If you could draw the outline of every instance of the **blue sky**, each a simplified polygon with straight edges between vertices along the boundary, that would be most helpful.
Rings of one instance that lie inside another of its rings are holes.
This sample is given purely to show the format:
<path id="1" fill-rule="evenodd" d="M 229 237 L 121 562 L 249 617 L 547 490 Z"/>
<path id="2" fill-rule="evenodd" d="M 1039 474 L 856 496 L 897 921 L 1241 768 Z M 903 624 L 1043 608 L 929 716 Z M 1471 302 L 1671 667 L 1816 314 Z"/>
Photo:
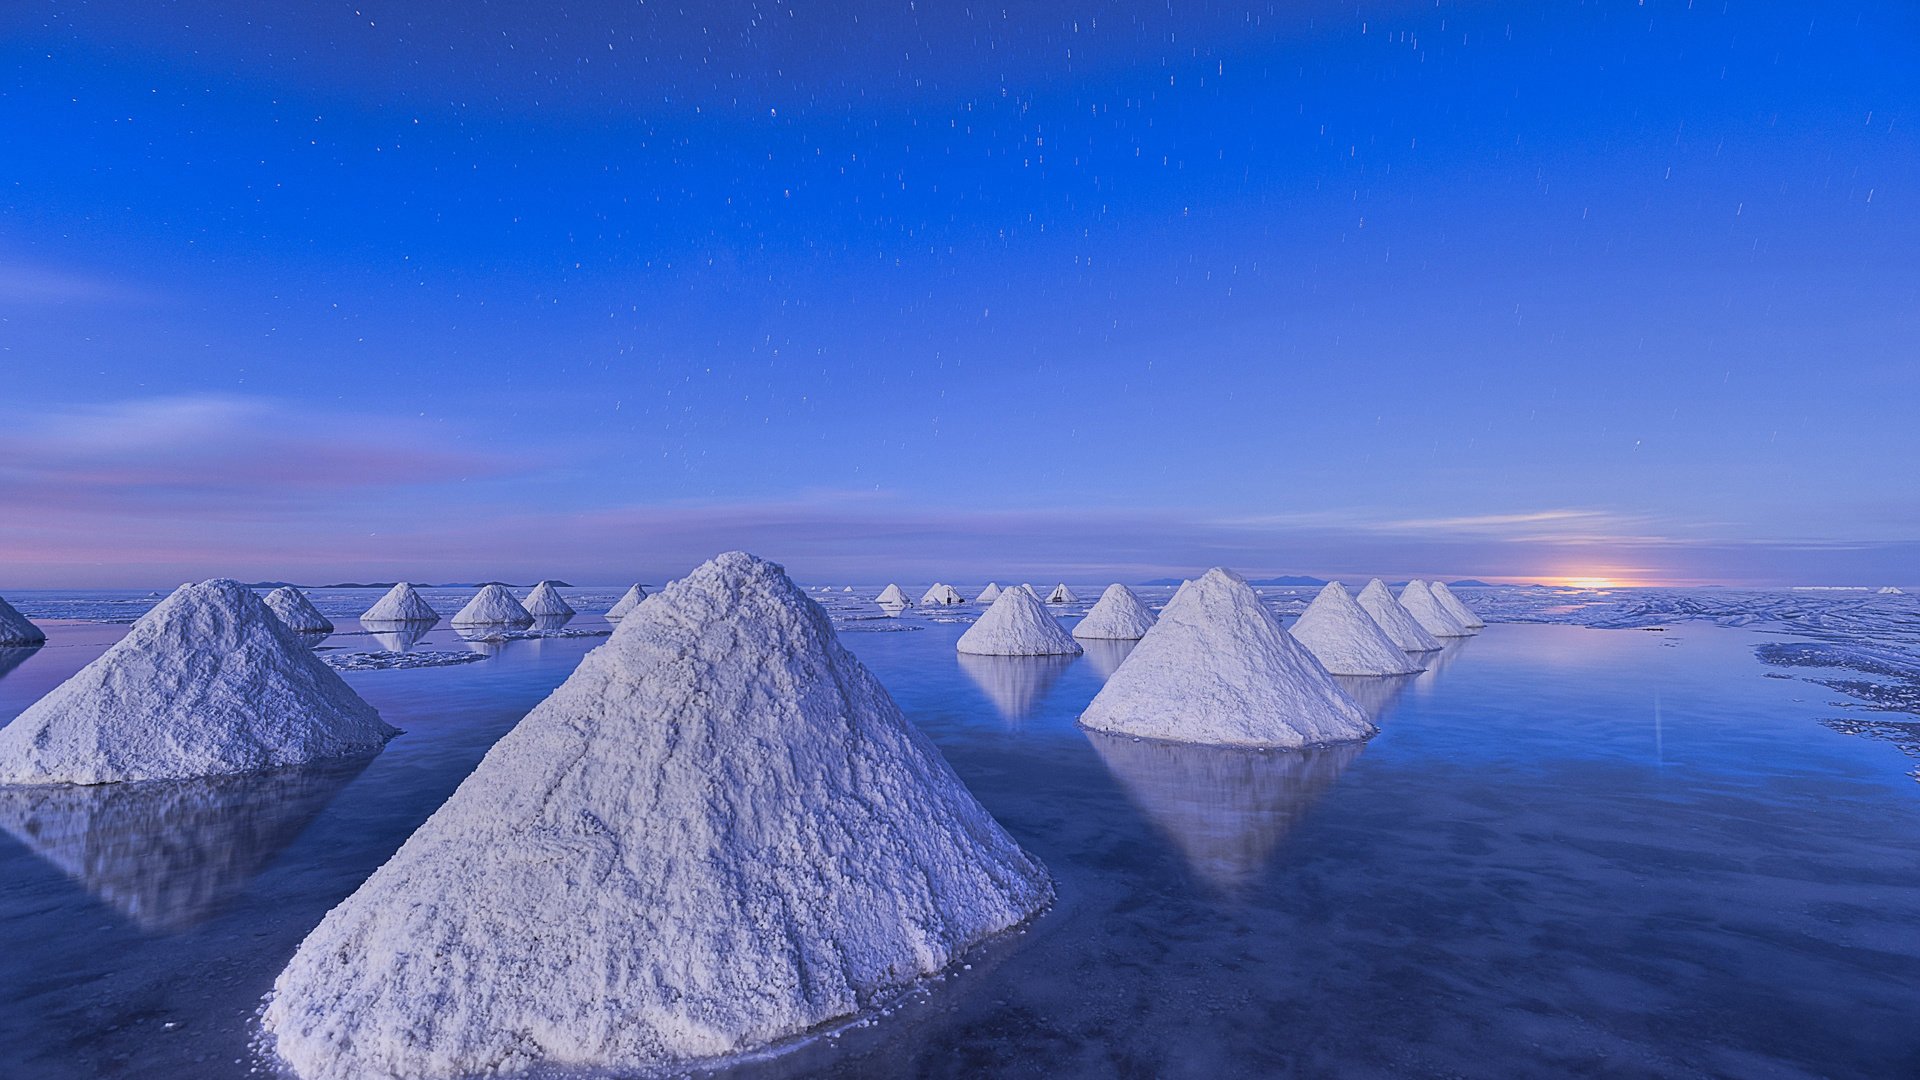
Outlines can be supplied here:
<path id="1" fill-rule="evenodd" d="M 0 16 L 0 586 L 162 584 L 190 577 L 659 580 L 720 549 L 748 546 L 813 579 L 1162 576 L 1222 562 L 1250 572 L 1799 583 L 1911 582 L 1920 546 L 1920 362 L 1920 11 L 1906 3 L 1309 3 L 1280 4 L 600 4 L 447 6 L 434 4 L 20 3 Z"/>

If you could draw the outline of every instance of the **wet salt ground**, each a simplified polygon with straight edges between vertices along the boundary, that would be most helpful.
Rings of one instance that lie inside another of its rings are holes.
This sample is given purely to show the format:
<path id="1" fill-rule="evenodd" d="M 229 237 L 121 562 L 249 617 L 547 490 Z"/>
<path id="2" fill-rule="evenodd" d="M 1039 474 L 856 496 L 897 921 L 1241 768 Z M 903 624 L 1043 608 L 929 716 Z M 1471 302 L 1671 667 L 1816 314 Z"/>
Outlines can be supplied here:
<path id="1" fill-rule="evenodd" d="M 964 625 L 908 616 L 919 632 L 845 635 L 998 818 L 1054 871 L 1061 902 L 1033 927 L 875 1022 L 733 1070 L 736 1075 L 1597 1075 L 1884 1076 L 1920 1074 L 1920 859 L 1920 796 L 1897 749 L 1820 727 L 1830 693 L 1804 682 L 1761 678 L 1756 631 L 1691 623 L 1659 633 L 1501 624 L 1443 656 L 1432 672 L 1372 689 L 1383 733 L 1362 748 L 1303 757 L 1173 748 L 1088 736 L 1072 723 L 1123 650 L 1103 647 L 1075 660 L 960 659 L 951 649 Z M 40 833 L 23 830 L 18 806 L 0 806 L 0 995 L 0 1076 L 238 1076 L 250 1069 L 251 1012 L 300 938 L 435 809 L 495 739 L 561 680 L 597 638 L 507 641 L 483 664 L 346 676 L 406 733 L 361 771 L 107 806 L 40 808 Z M 0 681 L 0 719 L 9 717 L 120 634 L 120 627 L 51 626 L 52 643 Z"/>

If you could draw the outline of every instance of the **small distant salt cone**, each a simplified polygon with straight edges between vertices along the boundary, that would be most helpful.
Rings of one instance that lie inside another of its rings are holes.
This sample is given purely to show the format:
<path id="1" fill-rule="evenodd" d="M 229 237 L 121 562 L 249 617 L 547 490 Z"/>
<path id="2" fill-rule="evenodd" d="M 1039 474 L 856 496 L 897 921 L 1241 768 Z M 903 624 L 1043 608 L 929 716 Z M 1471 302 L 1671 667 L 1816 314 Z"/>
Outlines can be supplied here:
<path id="1" fill-rule="evenodd" d="M 1167 741 L 1291 749 L 1367 739 L 1377 732 L 1363 710 L 1302 646 L 1288 635 L 1241 577 L 1218 567 L 1183 587 L 1081 716 L 1080 724 L 1093 730 Z"/>
<path id="2" fill-rule="evenodd" d="M 1046 603 L 1059 604 L 1078 603 L 1080 598 L 1063 583 L 1058 583 L 1046 599 Z"/>
<path id="3" fill-rule="evenodd" d="M 402 582 L 397 584 L 374 605 L 360 616 L 361 622 L 437 622 L 440 616 L 409 583 Z"/>
<path id="4" fill-rule="evenodd" d="M 1457 597 L 1444 582 L 1434 581 L 1429 584 L 1429 589 L 1441 606 L 1463 626 L 1471 630 L 1483 629 L 1486 625 L 1464 602 Z"/>
<path id="5" fill-rule="evenodd" d="M 1412 674 L 1423 669 L 1386 635 L 1367 612 L 1356 603 L 1337 580 L 1326 585 L 1288 632 L 1308 650 L 1333 675 L 1384 676 Z"/>
<path id="6" fill-rule="evenodd" d="M 1464 626 L 1448 612 L 1424 581 L 1412 580 L 1404 587 L 1399 597 L 1399 602 L 1423 628 L 1437 638 L 1469 637 L 1476 632 Z"/>
<path id="7" fill-rule="evenodd" d="M 1401 649 L 1408 652 L 1432 652 L 1443 648 L 1443 643 L 1429 632 L 1400 604 L 1383 581 L 1375 577 L 1359 594 L 1357 602 L 1373 619 L 1383 632 Z"/>
<path id="8" fill-rule="evenodd" d="M 923 596 L 920 602 L 922 606 L 964 604 L 964 599 L 958 591 L 951 586 L 943 583 L 936 583 Z"/>
<path id="9" fill-rule="evenodd" d="M 889 584 L 883 592 L 876 598 L 876 602 L 884 606 L 895 606 L 904 607 L 909 606 L 909 601 L 906 593 L 896 584 Z"/>
<path id="10" fill-rule="evenodd" d="M 1082 652 L 1081 646 L 1059 624 L 1028 588 L 1006 589 L 961 637 L 956 645 L 959 652 L 986 655 L 1012 656 L 1075 655 Z"/>
<path id="11" fill-rule="evenodd" d="M 46 640 L 45 633 L 23 616 L 1 597 L 0 599 L 0 647 L 30 646 L 43 644 Z"/>
<path id="12" fill-rule="evenodd" d="M 1107 588 L 1100 599 L 1071 633 L 1077 639 L 1129 640 L 1142 638 L 1155 623 L 1155 617 L 1138 596 L 1121 583 L 1114 583 Z"/>
<path id="13" fill-rule="evenodd" d="M 527 612 L 534 616 L 572 616 L 577 613 L 562 597 L 552 582 L 543 581 L 532 590 L 522 603 Z"/>
<path id="14" fill-rule="evenodd" d="M 197 585 L 183 585 L 132 626 L 127 636 L 0 730 L 0 783 L 102 783 L 224 775 L 371 753 L 397 733 L 242 583 L 217 578 Z"/>
<path id="15" fill-rule="evenodd" d="M 949 967 L 973 947 L 1031 918 L 1052 900 L 1048 875 L 987 813 L 864 665 L 837 641 L 828 616 L 773 564 L 738 552 L 718 557 L 645 602 L 551 695 L 497 743 L 457 792 L 357 891 L 325 916 L 280 975 L 262 1021 L 278 1052 L 304 1080 L 499 1075 L 547 1063 L 569 1070 L 647 1075 L 755 1050 L 859 1012 L 889 993 Z"/>
<path id="16" fill-rule="evenodd" d="M 534 621 L 534 616 L 503 585 L 491 584 L 482 588 L 450 621 L 456 627 L 495 626 L 530 626 Z"/>
<path id="17" fill-rule="evenodd" d="M 854 588 L 851 585 L 843 587 L 842 592 L 848 594 L 855 592 Z"/>
<path id="18" fill-rule="evenodd" d="M 332 633 L 335 625 L 317 610 L 306 596 L 296 587 L 284 586 L 272 590 L 264 599 L 266 606 L 292 630 L 302 633 Z"/>
<path id="19" fill-rule="evenodd" d="M 639 584 L 634 584 L 606 614 L 604 618 L 617 621 L 627 616 L 646 598 L 647 594 Z"/>
<path id="20" fill-rule="evenodd" d="M 996 582 L 991 582 L 976 598 L 975 603 L 990 604 L 999 597 L 1002 591 L 1001 587 Z"/>

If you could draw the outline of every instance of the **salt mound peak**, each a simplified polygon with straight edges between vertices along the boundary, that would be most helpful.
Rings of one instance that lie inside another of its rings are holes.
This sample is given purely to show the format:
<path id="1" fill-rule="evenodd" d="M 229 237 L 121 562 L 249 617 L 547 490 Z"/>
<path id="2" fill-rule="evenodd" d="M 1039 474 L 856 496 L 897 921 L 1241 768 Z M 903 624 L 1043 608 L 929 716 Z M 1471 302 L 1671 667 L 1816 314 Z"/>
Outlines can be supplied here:
<path id="1" fill-rule="evenodd" d="M 958 652 L 986 655 L 1013 656 L 1068 655 L 1079 654 L 1082 648 L 1059 624 L 1029 588 L 1006 589 L 960 638 L 956 645 Z"/>
<path id="2" fill-rule="evenodd" d="M 1381 579 L 1374 577 L 1360 593 L 1356 602 L 1369 614 L 1384 633 L 1404 652 L 1429 652 L 1441 649 L 1443 644 L 1422 626 L 1399 602 Z"/>
<path id="3" fill-rule="evenodd" d="M 364 622 L 437 622 L 440 616 L 409 583 L 399 582 L 359 618 Z"/>
<path id="4" fill-rule="evenodd" d="M 889 584 L 883 592 L 876 598 L 876 602 L 884 606 L 898 606 L 902 607 L 909 606 L 907 595 L 897 584 Z"/>
<path id="5" fill-rule="evenodd" d="M 451 620 L 452 626 L 528 626 L 534 622 L 534 616 L 503 585 L 491 584 L 480 589 L 476 594 Z"/>
<path id="6" fill-rule="evenodd" d="M 1898 587 L 1889 585 L 1881 587 L 1877 590 L 1877 594 L 1882 595 L 1904 595 L 1904 590 Z"/>
<path id="7" fill-rule="evenodd" d="M 1487 624 L 1451 590 L 1444 582 L 1434 581 L 1429 584 L 1429 589 L 1443 608 L 1467 629 L 1476 630 L 1484 628 Z"/>
<path id="8" fill-rule="evenodd" d="M 942 583 L 935 583 L 923 596 L 920 602 L 922 606 L 931 605 L 951 605 L 965 603 L 964 599 L 956 589 L 949 585 Z"/>
<path id="9" fill-rule="evenodd" d="M 636 583 L 631 586 L 606 614 L 605 618 L 612 620 L 620 620 L 632 612 L 648 595 L 641 585 Z"/>
<path id="10" fill-rule="evenodd" d="M 0 647 L 42 645 L 46 640 L 45 633 L 21 614 L 1 597 L 0 600 Z"/>
<path id="11" fill-rule="evenodd" d="M 991 582 L 976 598 L 975 603 L 991 603 L 998 598 L 1002 591 L 1001 587 L 995 582 Z"/>
<path id="12" fill-rule="evenodd" d="M 1150 609 L 1126 585 L 1115 583 L 1108 586 L 1089 613 L 1072 631 L 1072 636 L 1079 639 L 1124 640 L 1140 639 L 1153 625 L 1156 619 Z"/>
<path id="13" fill-rule="evenodd" d="M 1182 588 L 1080 717 L 1080 724 L 1091 729 L 1166 741 L 1291 749 L 1366 739 L 1377 731 L 1364 712 L 1301 645 L 1287 634 L 1244 580 L 1226 569 L 1216 568 Z"/>
<path id="14" fill-rule="evenodd" d="M 1413 674 L 1423 668 L 1385 634 L 1369 614 L 1356 603 L 1339 581 L 1326 584 L 1289 631 L 1332 675 L 1383 676 Z"/>
<path id="15" fill-rule="evenodd" d="M 1411 581 L 1403 588 L 1399 598 L 1400 603 L 1424 629 L 1437 638 L 1463 637 L 1472 635 L 1475 631 L 1466 628 L 1443 606 L 1424 581 L 1416 579 Z"/>
<path id="16" fill-rule="evenodd" d="M 551 581 L 541 581 L 525 598 L 522 605 L 528 613 L 534 616 L 572 616 L 577 613 L 560 594 Z"/>
<path id="17" fill-rule="evenodd" d="M 292 586 L 283 586 L 270 591 L 264 599 L 266 606 L 292 630 L 303 633 L 332 633 L 335 625 L 321 613 L 300 590 Z"/>
<path id="18" fill-rule="evenodd" d="M 133 625 L 124 638 L 0 730 L 0 782 L 93 784 L 239 773 L 375 752 L 396 732 L 272 612 L 252 590 L 234 580 L 217 579 L 181 587 Z"/>
<path id="19" fill-rule="evenodd" d="M 1055 604 L 1079 603 L 1079 597 L 1063 583 L 1058 583 L 1046 599 L 1046 603 Z"/>
<path id="20" fill-rule="evenodd" d="M 508 1073 L 544 1062 L 627 1073 L 750 1052 L 863 1010 L 1040 912 L 1053 896 L 1047 872 L 999 827 L 863 664 L 838 643 L 827 615 L 770 562 L 733 552 L 712 560 L 643 603 L 565 682 L 500 741 L 459 789 L 361 888 L 325 916 L 280 975 L 262 1022 L 279 1052 L 305 1080 L 390 1076 L 441 1078 Z"/>

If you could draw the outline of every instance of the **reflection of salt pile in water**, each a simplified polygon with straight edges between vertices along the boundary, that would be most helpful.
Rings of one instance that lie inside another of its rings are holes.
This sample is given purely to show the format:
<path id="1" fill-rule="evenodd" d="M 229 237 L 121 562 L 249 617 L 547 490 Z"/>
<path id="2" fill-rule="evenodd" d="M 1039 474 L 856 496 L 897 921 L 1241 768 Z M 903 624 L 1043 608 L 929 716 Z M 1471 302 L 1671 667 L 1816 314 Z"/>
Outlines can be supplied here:
<path id="1" fill-rule="evenodd" d="M 603 617 L 616 621 L 625 617 L 646 598 L 647 594 L 639 584 L 633 584 Z"/>
<path id="2" fill-rule="evenodd" d="M 1434 581 L 1429 584 L 1429 590 L 1437 601 L 1456 621 L 1469 630 L 1480 630 L 1487 624 L 1463 602 L 1452 591 L 1444 582 Z"/>
<path id="3" fill-rule="evenodd" d="M 230 774 L 374 752 L 396 733 L 270 611 L 252 590 L 231 580 L 218 579 L 182 586 L 133 625 L 126 636 L 0 731 L 0 782 L 89 784 Z"/>
<path id="4" fill-rule="evenodd" d="M 508 1073 L 540 1062 L 623 1072 L 753 1051 L 864 1009 L 1040 911 L 1052 897 L 1048 876 L 990 817 L 867 669 L 835 639 L 828 617 L 772 564 L 736 552 L 717 558 L 653 596 L 494 748 L 456 792 L 359 890 L 324 917 L 280 976 L 263 1021 L 279 1052 L 306 1080 Z"/>
<path id="5" fill-rule="evenodd" d="M 904 607 L 909 605 L 907 594 L 896 584 L 889 584 L 877 598 L 876 602 L 884 606 L 895 606 Z"/>
<path id="6" fill-rule="evenodd" d="M 1417 676 L 1409 674 L 1396 676 L 1362 676 L 1334 675 L 1333 680 L 1359 704 L 1376 724 L 1413 683 Z"/>
<path id="7" fill-rule="evenodd" d="M 1138 596 L 1122 584 L 1114 583 L 1107 588 L 1100 599 L 1072 632 L 1075 638 L 1084 640 L 1091 639 L 1132 640 L 1142 637 L 1154 625 L 1155 617 Z"/>
<path id="8" fill-rule="evenodd" d="M 1442 647 L 1442 642 L 1427 631 L 1394 597 L 1388 587 L 1379 578 L 1375 578 L 1360 592 L 1357 602 L 1375 621 L 1382 631 L 1403 651 L 1414 652 L 1436 651 Z"/>
<path id="9" fill-rule="evenodd" d="M 1326 584 L 1289 631 L 1330 673 L 1338 675 L 1383 676 L 1411 674 L 1422 668 L 1393 642 L 1337 581 Z"/>
<path id="10" fill-rule="evenodd" d="M 270 591 L 264 599 L 265 605 L 291 629 L 300 633 L 321 633 L 330 634 L 334 629 L 334 624 L 322 614 L 299 589 L 291 586 L 283 586 Z"/>
<path id="11" fill-rule="evenodd" d="M 1412 684 L 1422 696 L 1430 694 L 1434 689 L 1439 678 L 1458 658 L 1471 639 L 1467 637 L 1449 638 L 1441 650 L 1423 658 L 1427 669 L 1412 679 Z"/>
<path id="12" fill-rule="evenodd" d="M 0 678 L 4 677 L 40 651 L 42 645 L 10 646 L 0 647 Z"/>
<path id="13" fill-rule="evenodd" d="M 958 653 L 958 662 L 962 669 L 991 701 L 1004 720 L 1016 724 L 1033 715 L 1053 686 L 1075 660 L 1071 655 L 1021 655 L 1017 656 Z"/>
<path id="14" fill-rule="evenodd" d="M 524 627 L 533 624 L 533 616 L 503 585 L 491 584 L 482 588 L 452 619 L 453 627 L 498 626 Z"/>
<path id="15" fill-rule="evenodd" d="M 975 603 L 989 604 L 998 598 L 1002 591 L 1001 587 L 995 582 L 991 582 L 976 598 Z"/>
<path id="16" fill-rule="evenodd" d="M 526 597 L 523 604 L 528 613 L 534 616 L 573 616 L 577 612 L 560 594 L 551 581 L 541 581 Z"/>
<path id="17" fill-rule="evenodd" d="M 965 603 L 964 599 L 958 591 L 951 586 L 943 583 L 935 583 L 923 596 L 920 602 L 922 606 L 939 605 L 953 605 Z"/>
<path id="18" fill-rule="evenodd" d="M 382 650 L 393 652 L 408 652 L 432 630 L 432 623 L 416 622 L 379 623 L 367 629 L 368 635 Z"/>
<path id="19" fill-rule="evenodd" d="M 1047 597 L 1046 603 L 1059 604 L 1078 603 L 1080 598 L 1063 583 L 1059 583 Z"/>
<path id="20" fill-rule="evenodd" d="M 1029 589 L 1005 589 L 1001 595 L 960 638 L 956 646 L 959 652 L 1003 656 L 1076 655 L 1083 650 L 1045 609 Z"/>
<path id="21" fill-rule="evenodd" d="M 1118 639 L 1095 639 L 1081 640 L 1088 664 L 1101 679 L 1110 678 L 1136 646 L 1136 640 Z"/>
<path id="22" fill-rule="evenodd" d="M 1473 635 L 1474 631 L 1467 628 L 1451 615 L 1435 596 L 1424 581 L 1415 579 L 1404 586 L 1398 601 L 1424 629 L 1437 638 L 1455 638 Z"/>
<path id="23" fill-rule="evenodd" d="M 364 770 L 372 757 L 360 756 L 265 772 L 184 780 L 86 786 L 0 787 L 0 827 L 148 932 L 185 930 L 218 914 L 304 830 L 337 793 Z"/>
<path id="24" fill-rule="evenodd" d="M 1266 867 L 1274 851 L 1363 748 L 1358 743 L 1284 751 L 1168 743 L 1090 732 L 1086 734 L 1102 761 L 1145 816 L 1175 844 L 1194 873 L 1225 892 L 1249 886 Z"/>
<path id="25" fill-rule="evenodd" d="M 575 617 L 571 615 L 542 615 L 544 616 L 534 616 L 532 630 L 542 633 L 551 633 L 564 628 Z"/>
<path id="26" fill-rule="evenodd" d="M 1173 741 L 1289 748 L 1365 739 L 1376 733 L 1361 707 L 1342 691 L 1312 656 L 1286 633 L 1249 586 L 1236 575 L 1219 567 L 1183 587 L 1162 611 L 1157 622 L 1082 714 L 1080 724 L 1098 731 Z"/>
<path id="27" fill-rule="evenodd" d="M 378 601 L 359 617 L 363 623 L 418 622 L 437 622 L 440 616 L 409 583 L 402 582 L 395 585 Z"/>
<path id="28" fill-rule="evenodd" d="M 10 647 L 39 645 L 47 641 L 44 632 L 23 616 L 4 599 L 0 597 L 0 646 Z"/>

